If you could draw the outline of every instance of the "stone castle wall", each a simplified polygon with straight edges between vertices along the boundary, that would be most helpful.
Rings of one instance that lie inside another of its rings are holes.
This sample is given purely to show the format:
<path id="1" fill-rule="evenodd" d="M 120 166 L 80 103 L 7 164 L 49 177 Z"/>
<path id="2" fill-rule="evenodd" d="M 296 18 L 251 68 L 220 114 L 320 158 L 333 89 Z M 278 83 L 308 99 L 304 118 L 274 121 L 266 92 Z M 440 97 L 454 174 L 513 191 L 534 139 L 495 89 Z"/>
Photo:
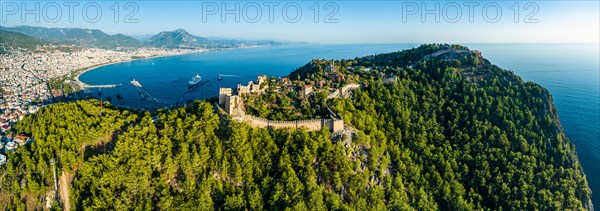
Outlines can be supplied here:
<path id="1" fill-rule="evenodd" d="M 297 129 L 304 128 L 308 131 L 316 131 L 320 130 L 324 127 L 326 127 L 333 132 L 338 132 L 343 130 L 343 120 L 339 119 L 316 119 L 306 120 L 284 121 L 270 120 L 245 114 L 238 118 L 242 121 L 247 123 L 253 127 L 260 128 L 281 129 L 288 128 L 292 128 Z"/>
<path id="2" fill-rule="evenodd" d="M 237 95 L 233 95 L 233 90 L 230 88 L 220 88 L 219 93 L 219 100 L 218 105 L 223 107 L 223 111 L 234 119 L 239 121 L 248 123 L 251 127 L 260 128 L 279 129 L 290 128 L 299 129 L 304 128 L 308 131 L 317 131 L 326 127 L 327 128 L 334 133 L 339 132 L 344 130 L 344 123 L 341 117 L 333 112 L 328 106 L 327 109 L 332 119 L 314 119 L 306 120 L 284 121 L 270 120 L 250 115 L 246 115 L 242 108 L 244 107 L 242 99 Z M 360 88 L 360 84 L 349 84 L 337 90 L 335 94 L 330 94 L 330 97 L 339 97 L 339 95 L 346 96 L 350 90 Z M 252 92 L 251 88 L 255 85 L 251 81 L 248 86 L 244 86 L 238 85 L 238 95 L 240 92 Z M 259 84 L 266 81 L 266 76 L 260 76 L 257 80 Z"/>
<path id="3" fill-rule="evenodd" d="M 351 91 L 357 89 L 361 87 L 359 84 L 348 84 L 341 88 L 336 90 L 328 95 L 328 99 L 343 97 L 349 96 L 348 95 L 350 90 Z"/>

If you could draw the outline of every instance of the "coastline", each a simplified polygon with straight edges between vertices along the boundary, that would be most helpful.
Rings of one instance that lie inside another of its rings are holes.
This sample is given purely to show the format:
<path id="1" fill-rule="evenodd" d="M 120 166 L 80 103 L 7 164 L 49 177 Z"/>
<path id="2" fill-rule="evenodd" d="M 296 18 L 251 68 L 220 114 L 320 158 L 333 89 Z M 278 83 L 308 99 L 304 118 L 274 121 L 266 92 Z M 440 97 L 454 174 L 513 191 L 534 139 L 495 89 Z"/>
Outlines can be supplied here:
<path id="1" fill-rule="evenodd" d="M 88 84 L 80 80 L 80 76 L 89 71 L 102 67 L 110 65 L 139 60 L 159 58 L 164 57 L 177 56 L 193 54 L 198 53 L 202 53 L 212 51 L 234 50 L 235 49 L 255 48 L 264 47 L 270 47 L 270 45 L 251 45 L 253 46 L 248 46 L 234 47 L 226 48 L 204 49 L 200 49 L 194 50 L 190 52 L 180 53 L 168 55 L 159 55 L 147 57 L 131 59 L 120 61 L 111 62 L 93 65 L 88 67 L 82 68 L 82 70 L 78 71 L 77 70 L 77 75 L 72 79 L 77 81 L 77 83 L 83 85 L 90 86 L 90 84 Z"/>
<path id="2" fill-rule="evenodd" d="M 568 147 L 572 149 L 571 157 L 572 161 L 578 163 L 580 172 L 587 180 L 587 176 L 580 161 L 575 145 L 566 134 L 564 129 L 561 123 L 556 106 L 554 104 L 553 96 L 547 88 L 538 84 L 542 89 L 548 105 L 549 113 L 553 116 L 551 116 L 557 127 L 557 135 L 562 137 L 564 140 L 564 144 L 569 145 Z M 594 211 L 594 207 L 592 199 L 593 195 L 593 192 L 589 184 L 590 183 L 586 181 L 588 184 L 588 189 L 590 192 L 589 200 L 587 201 L 580 199 L 584 206 L 586 208 L 591 211 Z"/>

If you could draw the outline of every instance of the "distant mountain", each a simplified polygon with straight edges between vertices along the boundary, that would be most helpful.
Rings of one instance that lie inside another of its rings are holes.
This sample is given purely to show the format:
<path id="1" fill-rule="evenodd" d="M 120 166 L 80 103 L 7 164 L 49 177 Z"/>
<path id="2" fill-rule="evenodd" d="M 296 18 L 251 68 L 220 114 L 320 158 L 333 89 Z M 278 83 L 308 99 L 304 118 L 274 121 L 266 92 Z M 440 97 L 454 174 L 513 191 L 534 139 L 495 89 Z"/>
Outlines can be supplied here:
<path id="1" fill-rule="evenodd" d="M 153 36 L 138 36 L 139 39 L 129 36 L 121 34 L 111 35 L 107 34 L 100 30 L 94 29 L 68 28 L 52 28 L 25 26 L 16 26 L 14 27 L 0 27 L 3 31 L 17 32 L 39 40 L 67 45 L 73 45 L 79 47 L 115 48 L 118 47 L 142 47 L 147 46 L 151 47 L 172 48 L 230 48 L 261 45 L 279 45 L 282 43 L 271 41 L 255 41 L 219 39 L 211 39 L 193 35 L 182 29 L 178 29 L 174 31 L 165 31 Z"/>
<path id="2" fill-rule="evenodd" d="M 35 38 L 67 45 L 74 45 L 82 47 L 114 48 L 119 47 L 142 47 L 143 43 L 135 38 L 120 34 L 112 35 L 108 35 L 100 30 L 94 29 L 68 28 L 48 28 L 42 27 L 20 26 L 14 27 L 2 27 L 3 30 L 21 33 Z"/>
<path id="3" fill-rule="evenodd" d="M 128 34 L 128 36 L 132 37 L 142 42 L 145 42 L 146 41 L 150 38 L 154 36 L 155 35 L 141 34 Z"/>
<path id="4" fill-rule="evenodd" d="M 8 47 L 8 46 L 12 47 L 16 47 L 30 49 L 34 49 L 38 46 L 39 46 L 43 45 L 48 43 L 44 41 L 36 38 L 31 37 L 21 33 L 8 31 L 1 29 L 0 30 L 0 45 Z M 0 53 L 3 53 L 3 48 L 0 48 Z"/>
<path id="5" fill-rule="evenodd" d="M 200 47 L 205 48 L 222 48 L 239 47 L 261 45 L 278 45 L 281 43 L 270 41 L 243 41 L 237 40 L 215 39 L 210 39 L 198 36 L 194 36 L 183 29 L 178 29 L 174 31 L 164 31 L 148 39 L 145 43 L 146 45 L 156 47 L 179 48 L 196 48 Z"/>
<path id="6" fill-rule="evenodd" d="M 174 31 L 165 31 L 161 32 L 145 41 L 146 45 L 157 47 L 179 47 L 183 48 L 190 47 L 197 47 L 201 43 L 207 41 L 207 39 L 194 36 L 190 34 L 186 31 L 182 29 L 178 29 Z"/>

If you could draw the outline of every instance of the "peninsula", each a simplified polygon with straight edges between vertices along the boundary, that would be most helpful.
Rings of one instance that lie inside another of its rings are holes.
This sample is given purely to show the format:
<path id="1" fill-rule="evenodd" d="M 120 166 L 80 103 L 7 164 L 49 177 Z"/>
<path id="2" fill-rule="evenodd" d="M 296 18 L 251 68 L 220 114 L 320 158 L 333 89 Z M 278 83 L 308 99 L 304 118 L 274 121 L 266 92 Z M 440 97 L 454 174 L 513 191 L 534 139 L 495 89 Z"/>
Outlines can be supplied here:
<path id="1" fill-rule="evenodd" d="M 32 137 L 36 140 L 7 154 L 7 161 L 0 169 L 0 209 L 42 209 L 46 208 L 97 209 L 190 209 L 194 210 L 231 209 L 267 210 L 278 209 L 313 210 L 479 210 L 483 209 L 534 210 L 593 209 L 589 187 L 572 145 L 561 127 L 549 91 L 533 82 L 526 82 L 512 72 L 494 65 L 479 52 L 460 45 L 430 44 L 402 51 L 343 60 L 313 60 L 284 77 L 259 76 L 256 81 L 220 89 L 217 97 L 204 101 L 198 100 L 183 107 L 143 113 L 116 107 L 92 99 L 49 105 L 18 122 L 10 131 Z"/>

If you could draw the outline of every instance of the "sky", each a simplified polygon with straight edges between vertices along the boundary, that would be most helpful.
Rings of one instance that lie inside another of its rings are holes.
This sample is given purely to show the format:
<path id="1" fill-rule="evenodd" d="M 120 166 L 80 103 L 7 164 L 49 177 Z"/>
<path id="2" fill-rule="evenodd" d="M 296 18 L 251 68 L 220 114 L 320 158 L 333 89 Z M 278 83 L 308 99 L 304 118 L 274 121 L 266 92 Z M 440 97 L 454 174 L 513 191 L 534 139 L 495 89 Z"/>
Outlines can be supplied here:
<path id="1" fill-rule="evenodd" d="M 164 1 L 160 0 L 132 1 L 103 0 L 99 1 L 19 1 L 1 0 L 0 5 L 0 24 L 7 27 L 20 25 L 99 29 L 109 34 L 152 35 L 162 31 L 169 31 L 181 28 L 197 36 L 242 39 L 253 39 L 321 43 L 598 43 L 600 38 L 600 0 L 568 1 L 425 1 L 362 1 L 358 0 L 340 1 L 305 0 L 297 1 Z"/>

